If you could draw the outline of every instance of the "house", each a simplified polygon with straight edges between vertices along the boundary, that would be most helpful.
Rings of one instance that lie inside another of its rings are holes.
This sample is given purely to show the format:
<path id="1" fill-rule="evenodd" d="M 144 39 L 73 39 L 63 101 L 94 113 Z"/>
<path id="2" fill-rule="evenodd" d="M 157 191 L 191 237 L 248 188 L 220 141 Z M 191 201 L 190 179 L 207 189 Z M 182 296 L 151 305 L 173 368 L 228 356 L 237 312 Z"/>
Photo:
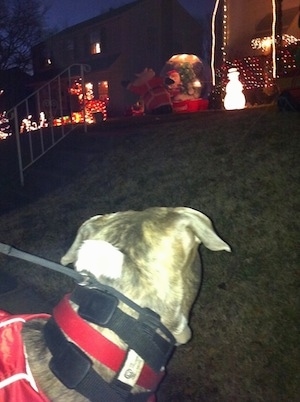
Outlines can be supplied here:
<path id="1" fill-rule="evenodd" d="M 235 67 L 240 71 L 240 76 L 248 102 L 252 104 L 269 102 L 273 100 L 278 90 L 278 82 L 284 77 L 292 77 L 299 74 L 300 66 L 298 61 L 299 57 L 300 40 L 299 15 L 300 11 L 299 0 L 270 0 L 266 1 L 254 0 L 241 1 L 237 0 L 220 0 L 215 26 L 217 41 L 215 52 L 216 67 L 222 70 L 220 76 L 222 81 L 221 85 L 223 89 L 226 83 L 228 68 Z M 275 47 L 272 45 L 275 38 Z"/>
<path id="2" fill-rule="evenodd" d="M 132 78 L 146 67 L 152 68 L 155 72 L 159 74 L 167 60 L 173 55 L 179 53 L 190 53 L 200 56 L 201 42 L 201 26 L 180 4 L 177 0 L 137 0 L 116 9 L 112 9 L 105 13 L 66 29 L 40 43 L 32 49 L 34 76 L 34 84 L 37 88 L 70 65 L 78 63 L 88 64 L 89 70 L 86 74 L 85 79 L 89 84 L 95 98 L 103 100 L 109 99 L 108 109 L 111 116 L 123 114 L 126 107 L 137 101 L 136 97 L 122 87 L 121 82 Z"/>
<path id="3" fill-rule="evenodd" d="M 261 54 L 270 51 L 271 44 L 269 39 L 272 35 L 273 13 L 273 1 L 249 0 L 245 2 L 238 0 L 225 0 L 227 18 L 225 27 L 226 31 L 225 49 L 228 59 L 232 59 Z M 276 34 L 292 37 L 300 39 L 299 18 L 299 0 L 276 0 L 274 3 L 276 8 L 277 20 L 275 26 Z"/>

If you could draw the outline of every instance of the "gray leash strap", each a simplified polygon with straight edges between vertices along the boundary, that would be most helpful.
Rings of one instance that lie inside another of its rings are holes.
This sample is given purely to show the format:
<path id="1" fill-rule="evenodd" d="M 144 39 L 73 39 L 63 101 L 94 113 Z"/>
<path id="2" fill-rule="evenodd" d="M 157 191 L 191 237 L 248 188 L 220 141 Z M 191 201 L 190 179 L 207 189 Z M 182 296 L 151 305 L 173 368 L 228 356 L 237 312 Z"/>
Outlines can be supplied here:
<path id="1" fill-rule="evenodd" d="M 9 245 L 0 242 L 0 253 L 17 258 L 23 260 L 45 267 L 68 276 L 75 280 L 77 283 L 81 283 L 83 280 L 83 276 L 79 273 L 71 269 L 54 262 L 25 252 L 17 249 Z"/>

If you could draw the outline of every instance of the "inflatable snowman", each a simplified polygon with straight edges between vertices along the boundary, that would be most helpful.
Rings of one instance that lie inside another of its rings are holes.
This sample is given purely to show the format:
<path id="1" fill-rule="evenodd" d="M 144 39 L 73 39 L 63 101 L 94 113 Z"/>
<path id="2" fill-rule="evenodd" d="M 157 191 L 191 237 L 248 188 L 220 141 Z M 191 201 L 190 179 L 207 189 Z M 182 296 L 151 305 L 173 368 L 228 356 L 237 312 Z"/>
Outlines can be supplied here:
<path id="1" fill-rule="evenodd" d="M 230 68 L 228 71 L 228 77 L 229 81 L 226 86 L 226 94 L 224 100 L 224 106 L 226 110 L 234 110 L 241 109 L 245 108 L 245 104 L 246 102 L 245 97 L 243 93 L 243 86 L 239 79 L 239 73 L 236 68 Z"/>

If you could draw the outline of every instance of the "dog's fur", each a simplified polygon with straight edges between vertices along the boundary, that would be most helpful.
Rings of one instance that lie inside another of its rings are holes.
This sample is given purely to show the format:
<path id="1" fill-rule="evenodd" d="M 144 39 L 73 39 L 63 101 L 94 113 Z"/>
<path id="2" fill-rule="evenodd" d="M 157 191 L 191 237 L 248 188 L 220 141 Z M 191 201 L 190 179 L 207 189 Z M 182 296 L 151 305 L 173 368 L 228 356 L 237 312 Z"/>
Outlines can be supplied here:
<path id="1" fill-rule="evenodd" d="M 142 307 L 147 307 L 159 314 L 162 322 L 173 334 L 178 344 L 186 343 L 191 338 L 191 331 L 188 323 L 190 311 L 199 289 L 201 278 L 201 269 L 198 246 L 202 243 L 212 251 L 225 250 L 230 252 L 230 247 L 217 236 L 208 217 L 193 209 L 182 207 L 176 208 L 152 208 L 142 211 L 131 211 L 95 216 L 82 224 L 71 247 L 61 260 L 62 265 L 73 263 L 78 271 L 89 271 L 102 283 L 113 287 Z M 65 388 L 53 375 L 48 366 L 50 355 L 42 335 L 43 322 L 25 324 L 24 338 L 30 366 L 36 381 L 51 401 L 78 402 L 87 401 L 84 397 L 76 392 Z M 120 346 L 126 349 L 126 344 L 108 329 L 96 328 Z M 113 374 L 95 362 L 95 368 L 108 382 Z"/>

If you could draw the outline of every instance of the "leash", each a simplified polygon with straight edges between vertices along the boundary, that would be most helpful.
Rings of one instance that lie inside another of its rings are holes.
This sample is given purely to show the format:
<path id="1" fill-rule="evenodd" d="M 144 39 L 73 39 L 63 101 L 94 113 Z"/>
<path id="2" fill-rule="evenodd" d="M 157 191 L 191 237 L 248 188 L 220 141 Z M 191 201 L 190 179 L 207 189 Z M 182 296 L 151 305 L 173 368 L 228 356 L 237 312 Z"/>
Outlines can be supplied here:
<path id="1" fill-rule="evenodd" d="M 93 278 L 87 274 L 75 271 L 62 265 L 46 259 L 20 250 L 4 243 L 0 243 L 0 253 L 36 264 L 68 276 L 72 278 L 81 288 L 85 287 L 90 290 L 95 289 L 99 290 L 106 294 L 112 294 L 141 315 L 146 322 L 151 322 L 153 326 L 160 329 L 169 339 L 172 343 L 176 343 L 175 339 L 171 332 L 162 324 L 159 316 L 152 315 L 152 312 L 145 308 L 141 307 L 128 298 L 123 294 L 110 286 L 102 284 L 95 278 Z"/>
<path id="2" fill-rule="evenodd" d="M 158 314 L 151 310 L 140 306 L 112 287 L 100 283 L 96 278 L 84 273 L 80 273 L 62 265 L 38 256 L 22 251 L 11 246 L 0 242 L 0 253 L 33 263 L 71 277 L 78 285 L 70 296 L 70 299 L 79 305 L 78 316 L 85 320 L 110 329 L 114 332 L 128 344 L 129 351 L 112 382 L 108 384 L 92 367 L 92 363 L 89 357 L 73 343 L 67 340 L 57 325 L 56 321 L 59 316 L 58 306 L 63 305 L 62 301 L 54 310 L 54 318 L 50 319 L 44 328 L 45 341 L 52 355 L 49 367 L 53 373 L 67 388 L 75 390 L 91 401 L 98 402 L 100 397 L 115 402 L 147 402 L 152 401 L 154 389 L 138 394 L 131 394 L 132 385 L 126 376 L 131 369 L 130 350 L 134 350 L 147 364 L 148 370 L 154 373 L 155 384 L 153 388 L 156 388 L 163 375 L 165 366 L 173 352 L 176 341 L 173 335 L 162 323 Z M 139 318 L 135 319 L 117 308 L 119 299 L 134 310 L 139 313 Z M 121 375 L 123 369 L 127 368 L 125 374 L 126 382 Z M 163 333 L 167 339 L 157 333 L 157 328 Z M 65 315 L 63 319 L 65 324 Z"/>
<path id="3" fill-rule="evenodd" d="M 85 277 L 81 274 L 73 270 L 62 265 L 35 255 L 19 250 L 9 245 L 0 242 L 0 252 L 3 254 L 33 263 L 66 275 L 70 277 L 78 283 L 82 283 Z"/>

